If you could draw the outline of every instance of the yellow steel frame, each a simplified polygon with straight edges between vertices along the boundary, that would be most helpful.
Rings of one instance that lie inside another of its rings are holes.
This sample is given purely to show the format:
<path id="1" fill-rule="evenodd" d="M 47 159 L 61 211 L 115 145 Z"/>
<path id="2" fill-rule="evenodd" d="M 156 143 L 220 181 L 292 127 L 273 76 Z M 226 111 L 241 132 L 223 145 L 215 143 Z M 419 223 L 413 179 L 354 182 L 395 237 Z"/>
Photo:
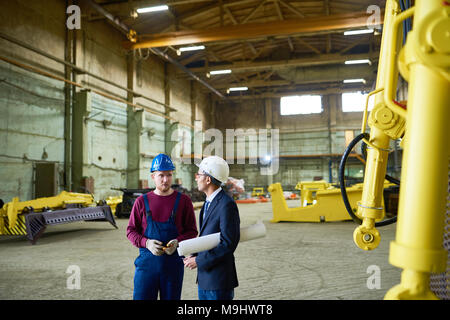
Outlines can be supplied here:
<path id="1" fill-rule="evenodd" d="M 389 258 L 391 264 L 403 269 L 401 283 L 387 292 L 385 299 L 432 299 L 436 298 L 429 288 L 430 273 L 445 272 L 447 253 L 443 246 L 443 236 L 446 206 L 449 155 L 450 83 L 450 7 L 447 1 L 435 0 L 416 0 L 415 6 L 401 13 L 397 0 L 387 0 L 376 88 L 375 93 L 375 105 L 369 117 L 370 133 L 369 146 L 361 205 L 358 211 L 364 222 L 354 232 L 355 244 L 366 250 L 375 249 L 379 240 L 379 234 L 375 227 L 375 221 L 381 213 L 372 209 L 381 203 L 382 185 L 386 171 L 389 141 L 404 136 L 402 142 L 404 147 L 396 238 L 391 244 Z M 398 71 L 409 83 L 407 111 L 394 101 Z M 400 48 L 400 25 L 407 17 L 413 17 L 413 29 L 409 33 L 404 47 Z M 366 111 L 362 127 L 365 131 Z"/>

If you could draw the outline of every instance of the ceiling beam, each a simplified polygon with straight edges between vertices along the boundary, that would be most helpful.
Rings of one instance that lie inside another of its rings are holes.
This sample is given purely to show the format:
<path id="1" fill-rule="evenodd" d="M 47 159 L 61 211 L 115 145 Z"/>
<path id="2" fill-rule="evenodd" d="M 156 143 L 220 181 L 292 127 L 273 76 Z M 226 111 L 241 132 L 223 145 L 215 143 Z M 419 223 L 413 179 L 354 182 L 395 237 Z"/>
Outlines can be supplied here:
<path id="1" fill-rule="evenodd" d="M 293 91 L 275 92 L 263 92 L 256 95 L 252 94 L 230 95 L 227 97 L 227 101 L 240 100 L 272 98 L 280 98 L 286 96 L 308 94 L 317 95 L 340 94 L 345 92 L 366 91 L 371 91 L 371 85 L 353 86 L 337 85 L 339 86 L 332 86 L 325 89 L 302 89 Z"/>
<path id="2" fill-rule="evenodd" d="M 342 82 L 345 77 L 331 77 L 327 79 L 326 78 L 310 80 L 291 81 L 287 80 L 272 80 L 268 81 L 262 80 L 257 80 L 247 81 L 236 83 L 232 83 L 214 84 L 214 87 L 219 90 L 227 89 L 231 87 L 246 87 L 250 88 L 265 87 L 291 86 L 308 84 L 315 84 L 337 82 Z M 365 77 L 370 84 L 373 79 L 374 81 L 374 77 L 370 78 L 366 77 L 369 75 L 357 75 L 360 77 Z"/>
<path id="3" fill-rule="evenodd" d="M 214 83 L 214 87 L 217 89 L 226 89 L 230 87 L 249 87 L 247 88 L 262 87 L 293 86 L 293 85 L 316 84 L 333 82 L 342 83 L 344 79 L 362 78 L 366 80 L 366 83 L 371 83 L 376 76 L 376 66 L 362 65 L 353 65 L 349 66 L 345 65 L 332 65 L 334 66 L 322 67 L 315 67 L 293 68 L 283 70 L 283 72 L 277 71 L 282 80 L 276 80 L 246 79 L 232 83 L 223 81 Z"/>
<path id="4" fill-rule="evenodd" d="M 331 54 L 323 54 L 308 58 L 293 59 L 274 61 L 256 61 L 258 62 L 241 61 L 228 64 L 224 64 L 215 66 L 194 68 L 189 68 L 190 72 L 201 73 L 208 71 L 229 69 L 235 72 L 240 72 L 262 70 L 274 70 L 292 67 L 328 65 L 331 64 L 341 64 L 348 60 L 353 60 L 368 59 L 374 61 L 378 61 L 378 52 L 376 53 L 352 54 L 351 55 Z"/>
<path id="5" fill-rule="evenodd" d="M 305 15 L 297 9 L 288 3 L 287 3 L 284 1 L 280 0 L 279 2 L 283 5 L 285 6 L 294 13 L 301 18 L 305 18 Z"/>
<path id="6" fill-rule="evenodd" d="M 365 12 L 351 12 L 353 13 L 338 14 L 325 16 L 260 23 L 251 23 L 243 25 L 235 25 L 199 30 L 187 30 L 158 34 L 154 34 L 140 35 L 138 43 L 127 42 L 123 45 L 129 49 L 160 47 L 172 45 L 181 45 L 219 41 L 239 40 L 281 35 L 297 35 L 310 33 L 357 28 L 362 28 L 372 26 L 368 23 L 372 21 L 369 14 Z"/>

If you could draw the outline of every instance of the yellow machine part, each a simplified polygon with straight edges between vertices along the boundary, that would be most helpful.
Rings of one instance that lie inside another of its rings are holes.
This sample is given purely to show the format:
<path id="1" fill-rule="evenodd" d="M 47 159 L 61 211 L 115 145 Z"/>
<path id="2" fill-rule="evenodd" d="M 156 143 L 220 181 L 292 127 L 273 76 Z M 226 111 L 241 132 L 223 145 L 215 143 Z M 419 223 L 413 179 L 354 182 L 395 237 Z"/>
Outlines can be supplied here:
<path id="1" fill-rule="evenodd" d="M 321 181 L 304 181 L 298 182 L 295 188 L 296 190 L 300 190 L 301 202 L 301 206 L 306 206 L 314 203 L 314 201 L 317 201 L 316 192 L 319 190 L 324 190 L 328 189 L 332 187 L 332 185 L 323 180 L 319 180 Z"/>
<path id="2" fill-rule="evenodd" d="M 402 138 L 403 149 L 401 183 L 396 234 L 395 240 L 390 243 L 389 262 L 393 265 L 403 269 L 400 284 L 388 290 L 385 299 L 437 299 L 436 295 L 430 290 L 430 274 L 445 272 L 448 258 L 448 253 L 443 244 L 448 179 L 447 174 L 449 160 L 450 114 L 450 5 L 448 1 L 434 0 L 415 0 L 415 6 L 401 12 L 398 0 L 387 0 L 375 91 L 368 95 L 375 94 L 374 107 L 369 117 L 370 131 L 370 141 L 363 140 L 369 147 L 367 157 L 363 193 L 357 215 L 362 217 L 363 222 L 354 232 L 355 243 L 364 250 L 375 249 L 381 238 L 375 226 L 375 221 L 381 212 L 373 209 L 379 209 L 382 198 L 382 182 L 385 177 L 390 140 Z M 396 101 L 397 83 L 399 72 L 408 83 L 408 99 L 407 106 Z M 413 27 L 407 36 L 405 45 L 401 48 L 401 24 L 408 18 L 412 19 Z M 365 236 L 372 236 L 366 242 L 374 242 L 370 246 L 361 241 Z M 365 132 L 366 111 L 364 111 L 362 132 Z"/>
<path id="3" fill-rule="evenodd" d="M 25 221 L 25 217 L 23 214 L 19 214 L 16 221 L 15 225 L 11 228 L 10 229 L 9 222 L 7 215 L 1 216 L 0 217 L 0 235 L 25 235 L 27 234 Z"/>
<path id="4" fill-rule="evenodd" d="M 353 236 L 355 244 L 360 248 L 364 250 L 372 250 L 377 247 L 381 239 L 380 234 L 376 227 L 375 223 L 380 220 L 382 213 L 381 207 L 383 207 L 383 182 L 386 175 L 390 143 L 391 139 L 397 139 L 403 136 L 405 129 L 404 109 L 393 103 L 395 107 L 395 111 L 401 110 L 400 113 L 394 112 L 389 106 L 384 96 L 387 90 L 387 83 L 397 85 L 397 77 L 391 77 L 386 71 L 392 56 L 399 48 L 399 44 L 393 43 L 399 39 L 401 35 L 393 35 L 384 31 L 392 27 L 395 17 L 400 11 L 400 7 L 397 1 L 387 1 L 386 4 L 383 33 L 381 41 L 380 56 L 376 84 L 376 90 L 368 95 L 374 94 L 374 106 L 368 118 L 370 129 L 370 138 L 362 140 L 368 145 L 367 152 L 363 191 L 357 215 L 361 217 L 362 223 L 355 230 Z M 365 132 L 366 123 L 367 103 L 363 118 L 362 134 Z M 392 71 L 394 74 L 397 70 L 394 65 Z"/>
<path id="5" fill-rule="evenodd" d="M 117 205 L 120 203 L 122 203 L 123 199 L 122 195 L 120 196 L 114 196 L 116 197 L 110 196 L 105 200 L 107 205 L 109 205 L 111 208 L 111 212 L 112 210 L 113 215 L 115 215 Z"/>
<path id="6" fill-rule="evenodd" d="M 398 61 L 402 67 L 400 71 L 409 83 L 408 104 L 406 115 L 406 140 L 402 163 L 402 171 L 398 218 L 395 241 L 390 242 L 389 263 L 403 269 L 400 283 L 387 292 L 385 299 L 437 299 L 436 295 L 430 290 L 430 274 L 445 272 L 449 252 L 443 246 L 443 239 L 447 199 L 449 151 L 450 87 L 450 8 L 448 1 L 432 0 L 415 0 L 415 7 L 403 12 L 396 17 L 391 28 L 385 31 L 395 36 L 398 32 L 403 19 L 413 16 L 413 28 L 408 34 L 406 42 L 399 56 L 393 56 L 387 72 L 391 80 L 397 76 L 392 67 L 394 61 Z M 385 94 L 385 98 L 391 100 L 396 86 L 389 86 L 389 90 Z M 395 45 L 392 39 L 391 47 Z"/>
<path id="7" fill-rule="evenodd" d="M 253 188 L 251 196 L 254 197 L 263 196 L 264 194 L 264 188 L 260 187 L 255 187 L 257 188 Z"/>
<path id="8" fill-rule="evenodd" d="M 75 193 L 63 191 L 59 195 L 52 197 L 45 197 L 27 201 L 20 202 L 18 197 L 13 198 L 11 202 L 5 204 L 0 210 L 0 234 L 10 234 L 8 230 L 15 230 L 17 224 L 23 223 L 24 219 L 20 220 L 19 216 L 27 207 L 32 207 L 34 212 L 40 212 L 47 208 L 53 209 L 60 208 L 65 208 L 67 204 L 80 204 L 84 206 L 89 206 L 95 203 L 93 196 L 89 194 Z"/>
<path id="9" fill-rule="evenodd" d="M 337 221 L 352 220 L 347 212 L 344 204 L 342 200 L 341 193 L 339 188 L 334 188 L 316 191 L 316 203 L 305 207 L 289 208 L 285 199 L 284 199 L 282 187 L 280 183 L 276 183 L 269 186 L 268 190 L 271 194 L 272 201 L 273 217 L 272 222 L 288 221 L 299 222 L 310 222 Z M 361 198 L 363 187 L 362 183 L 347 188 L 349 201 L 357 216 L 358 202 Z M 380 220 L 384 218 L 384 209 L 383 211 Z M 385 188 L 393 185 L 386 183 Z"/>

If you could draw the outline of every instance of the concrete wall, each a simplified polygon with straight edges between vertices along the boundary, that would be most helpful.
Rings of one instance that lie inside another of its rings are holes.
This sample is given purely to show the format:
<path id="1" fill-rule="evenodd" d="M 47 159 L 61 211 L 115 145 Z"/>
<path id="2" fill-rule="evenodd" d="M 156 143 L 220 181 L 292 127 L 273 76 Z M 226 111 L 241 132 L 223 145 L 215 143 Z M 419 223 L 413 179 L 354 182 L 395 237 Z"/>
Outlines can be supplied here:
<path id="1" fill-rule="evenodd" d="M 17 196 L 23 199 L 31 199 L 33 192 L 33 164 L 37 161 L 43 161 L 62 162 L 64 158 L 64 135 L 63 131 L 64 103 L 63 83 L 49 78 L 25 71 L 4 61 L 0 61 L 0 164 L 1 197 L 5 202 L 10 201 L 13 196 Z M 60 57 L 64 57 L 64 13 L 65 9 L 62 1 L 53 1 L 52 9 L 45 13 L 45 9 L 35 1 L 2 1 L 0 13 L 0 31 L 9 35 L 13 35 L 18 39 L 45 50 L 50 54 Z M 1 56 L 13 59 L 20 59 L 22 63 L 27 63 L 36 66 L 40 60 L 48 68 L 55 70 L 59 75 L 63 75 L 64 69 L 61 65 L 49 60 L 42 61 L 42 57 L 32 52 L 0 39 L 0 52 Z M 56 11 L 62 11 L 61 15 L 57 15 Z M 55 47 L 54 43 L 63 43 Z"/>
<path id="2" fill-rule="evenodd" d="M 64 82 L 46 77 L 4 61 L 0 61 L 0 179 L 0 198 L 7 202 L 18 196 L 22 200 L 33 199 L 33 165 L 40 161 L 59 163 L 59 191 L 64 189 L 64 179 L 71 172 L 64 172 L 65 150 L 64 132 L 65 108 Z M 143 113 L 140 136 L 135 137 L 140 153 L 133 155 L 139 165 L 137 179 L 142 180 L 149 179 L 149 170 L 152 159 L 156 154 L 167 151 L 167 127 L 179 120 L 179 127 L 189 131 L 194 119 L 207 119 L 210 100 L 207 95 L 197 93 L 192 107 L 191 91 L 197 87 L 189 81 L 176 78 L 173 66 L 169 65 L 165 74 L 165 62 L 153 55 L 142 51 L 142 55 L 136 54 L 133 63 L 133 90 L 149 98 L 134 97 L 132 103 L 147 109 Z M 82 176 L 92 176 L 95 181 L 95 196 L 97 200 L 122 193 L 109 189 L 113 187 L 128 187 L 127 178 L 130 174 L 128 149 L 130 130 L 130 124 L 127 120 L 127 91 L 85 74 L 78 74 L 75 81 L 92 89 L 98 90 L 111 96 L 106 97 L 91 91 L 91 111 L 84 119 L 85 136 L 82 148 L 85 154 L 82 170 Z M 13 0 L 2 1 L 0 13 L 0 32 L 64 60 L 66 28 L 66 9 L 64 1 L 56 0 L 36 1 Z M 81 0 L 80 5 L 83 18 L 80 30 L 76 30 L 76 65 L 102 78 L 124 87 L 129 86 L 128 75 L 127 52 L 122 46 L 125 37 L 104 20 L 87 21 L 88 9 Z M 0 55 L 26 65 L 33 66 L 63 78 L 65 66 L 0 38 Z M 184 185 L 191 188 L 193 165 L 178 166 L 174 178 L 181 178 Z M 169 106 L 176 110 L 165 117 L 165 100 L 170 101 Z M 165 90 L 165 83 L 169 83 L 169 91 Z"/>

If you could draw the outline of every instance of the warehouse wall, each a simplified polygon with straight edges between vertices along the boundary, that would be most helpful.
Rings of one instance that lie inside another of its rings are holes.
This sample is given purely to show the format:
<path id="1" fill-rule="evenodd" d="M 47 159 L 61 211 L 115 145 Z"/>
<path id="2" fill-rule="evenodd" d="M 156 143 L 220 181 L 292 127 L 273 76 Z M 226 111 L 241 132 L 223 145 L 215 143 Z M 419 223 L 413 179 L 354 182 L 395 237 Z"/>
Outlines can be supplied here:
<path id="1" fill-rule="evenodd" d="M 4 61 L 0 61 L 0 178 L 1 183 L 0 198 L 7 202 L 16 197 L 25 200 L 34 198 L 34 165 L 38 162 L 56 162 L 59 169 L 59 191 L 63 190 L 65 178 L 69 173 L 64 172 L 65 147 L 64 134 L 65 105 L 64 82 L 46 77 Z M 136 124 L 143 127 L 138 139 L 140 154 L 135 156 L 139 159 L 138 180 L 150 179 L 149 170 L 153 157 L 160 152 L 170 152 L 167 135 L 169 127 L 178 122 L 175 126 L 191 132 L 194 119 L 207 119 L 210 100 L 207 94 L 196 93 L 194 109 L 191 96 L 197 85 L 185 80 L 176 78 L 174 67 L 146 52 L 136 52 L 133 61 L 133 90 L 149 98 L 134 97 L 132 103 L 144 107 L 142 123 Z M 127 177 L 130 173 L 127 152 L 129 133 L 127 121 L 127 92 L 121 89 L 85 74 L 77 74 L 75 81 L 87 87 L 107 93 L 108 98 L 91 91 L 91 110 L 84 118 L 85 135 L 82 148 L 85 153 L 82 172 L 83 176 L 94 178 L 95 188 L 94 196 L 97 200 L 122 193 L 109 189 L 113 187 L 127 187 Z M 64 60 L 66 24 L 66 9 L 64 1 L 56 0 L 40 1 L 12 0 L 3 2 L 0 14 L 0 32 Z M 122 46 L 125 37 L 103 20 L 87 21 L 87 9 L 81 2 L 82 22 L 81 29 L 76 31 L 76 65 L 88 71 L 123 87 L 127 87 L 127 52 Z M 22 64 L 33 66 L 63 78 L 65 66 L 0 38 L 0 55 Z M 176 178 L 181 178 L 184 186 L 191 187 L 193 165 L 181 165 L 177 164 Z M 164 106 L 166 100 L 173 112 L 167 113 Z"/>
<path id="2" fill-rule="evenodd" d="M 29 72 L 5 62 L 0 61 L 0 165 L 1 197 L 5 202 L 10 201 L 12 197 L 17 196 L 23 199 L 30 199 L 33 194 L 33 164 L 37 161 L 50 161 L 62 163 L 64 158 L 64 134 L 63 130 L 64 110 L 64 83 Z M 64 14 L 60 15 L 56 14 L 57 10 L 65 12 L 62 1 L 54 1 L 54 6 L 46 14 L 36 1 L 4 1 L 0 13 L 0 31 L 40 48 L 55 56 L 64 57 Z M 0 39 L 0 55 L 15 59 L 36 66 L 43 60 L 39 55 Z M 45 67 L 54 70 L 61 76 L 65 69 L 58 63 L 45 60 Z M 61 46 L 53 45 L 62 42 Z"/>

